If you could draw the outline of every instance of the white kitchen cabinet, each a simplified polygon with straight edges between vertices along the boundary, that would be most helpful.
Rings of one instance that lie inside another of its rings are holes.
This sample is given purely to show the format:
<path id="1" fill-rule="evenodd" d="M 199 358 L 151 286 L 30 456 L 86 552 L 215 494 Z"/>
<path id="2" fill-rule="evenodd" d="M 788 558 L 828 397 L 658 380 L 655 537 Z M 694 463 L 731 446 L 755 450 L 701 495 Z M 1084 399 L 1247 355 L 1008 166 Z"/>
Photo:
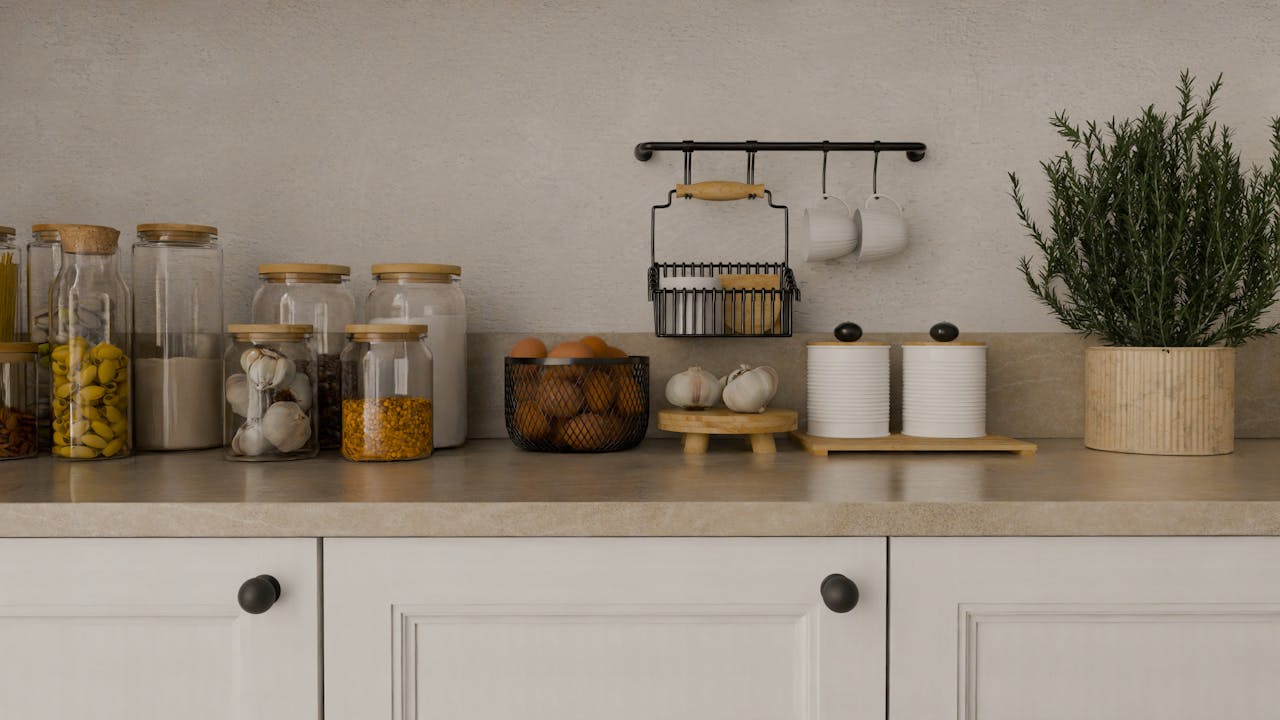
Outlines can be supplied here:
<path id="1" fill-rule="evenodd" d="M 1275 720 L 1280 704 L 1280 538 L 897 538 L 890 540 L 890 720 L 1068 720 L 1203 719 Z"/>
<path id="2" fill-rule="evenodd" d="M 326 719 L 546 720 L 881 720 L 884 716 L 885 660 L 885 539 L 691 539 L 551 538 L 547 539 L 337 539 L 324 541 Z M 818 589 L 824 578 L 836 572 L 856 581 L 862 596 L 853 611 L 841 615 L 825 606 Z"/>
<path id="3" fill-rule="evenodd" d="M 180 718 L 184 720 L 316 720 L 319 716 L 318 550 L 315 539 L 0 539 L 0 718 L 31 720 L 142 720 Z M 238 604 L 238 592 L 243 581 L 267 573 L 281 584 L 280 598 L 264 613 L 250 616 Z"/>

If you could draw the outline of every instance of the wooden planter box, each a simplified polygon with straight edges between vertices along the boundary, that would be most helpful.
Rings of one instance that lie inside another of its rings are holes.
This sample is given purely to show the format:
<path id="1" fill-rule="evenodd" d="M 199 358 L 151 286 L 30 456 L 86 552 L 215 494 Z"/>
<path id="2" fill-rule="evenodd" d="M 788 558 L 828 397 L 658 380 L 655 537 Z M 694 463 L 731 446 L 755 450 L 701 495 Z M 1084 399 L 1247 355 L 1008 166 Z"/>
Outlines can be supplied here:
<path id="1" fill-rule="evenodd" d="M 1235 353 L 1233 348 L 1092 347 L 1085 351 L 1085 446 L 1095 449 L 1120 452 L 1168 455 L 1211 455 L 1231 453 L 1234 448 L 1234 375 Z"/>

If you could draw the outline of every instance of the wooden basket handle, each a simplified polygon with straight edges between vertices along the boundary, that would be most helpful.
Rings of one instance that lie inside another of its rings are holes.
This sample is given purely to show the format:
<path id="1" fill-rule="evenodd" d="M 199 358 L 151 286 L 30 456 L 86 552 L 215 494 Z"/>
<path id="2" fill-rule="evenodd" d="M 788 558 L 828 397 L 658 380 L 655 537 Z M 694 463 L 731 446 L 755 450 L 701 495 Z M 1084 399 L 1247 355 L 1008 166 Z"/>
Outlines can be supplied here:
<path id="1" fill-rule="evenodd" d="M 764 196 L 765 188 L 764 184 L 749 184 L 731 181 L 705 181 L 692 184 L 677 184 L 675 188 L 676 194 L 682 197 L 711 201 L 729 201 Z"/>

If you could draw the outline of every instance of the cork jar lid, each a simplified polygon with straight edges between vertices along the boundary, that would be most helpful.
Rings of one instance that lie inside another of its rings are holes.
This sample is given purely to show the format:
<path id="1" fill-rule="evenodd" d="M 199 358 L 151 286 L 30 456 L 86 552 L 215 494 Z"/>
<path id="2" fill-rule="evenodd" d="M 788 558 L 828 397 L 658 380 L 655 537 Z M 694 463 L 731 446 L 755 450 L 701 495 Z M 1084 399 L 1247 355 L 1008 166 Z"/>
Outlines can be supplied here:
<path id="1" fill-rule="evenodd" d="M 54 224 L 46 227 L 58 233 L 63 251 L 72 254 L 103 255 L 114 254 L 117 250 L 120 231 L 111 227 L 91 225 L 67 224 Z"/>
<path id="2" fill-rule="evenodd" d="M 350 324 L 345 327 L 345 332 L 355 341 L 375 340 L 417 340 L 428 335 L 428 324 L 378 323 L 376 324 Z"/>
<path id="3" fill-rule="evenodd" d="M 136 230 L 139 237 L 147 240 L 164 242 L 181 243 L 203 242 L 217 237 L 218 232 L 217 227 L 192 224 L 170 223 L 148 223 L 137 225 Z"/>
<path id="4" fill-rule="evenodd" d="M 274 340 L 297 341 L 305 340 L 314 330 L 312 325 L 304 324 L 228 324 L 227 333 L 231 335 L 237 340 Z"/>
<path id="5" fill-rule="evenodd" d="M 375 278 L 381 275 L 390 274 L 420 274 L 443 275 L 461 275 L 462 269 L 459 265 L 422 263 L 382 263 L 371 265 L 371 273 Z"/>

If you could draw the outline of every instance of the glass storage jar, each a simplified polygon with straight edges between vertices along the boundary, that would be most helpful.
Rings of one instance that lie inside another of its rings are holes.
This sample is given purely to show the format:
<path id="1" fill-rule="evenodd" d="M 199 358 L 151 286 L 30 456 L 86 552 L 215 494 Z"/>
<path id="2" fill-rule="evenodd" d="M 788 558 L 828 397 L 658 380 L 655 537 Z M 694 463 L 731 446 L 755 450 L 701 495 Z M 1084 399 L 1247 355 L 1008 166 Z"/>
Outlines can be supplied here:
<path id="1" fill-rule="evenodd" d="M 118 229 L 86 225 L 58 225 L 62 251 L 61 265 L 50 292 L 50 329 L 52 385 L 51 402 L 54 455 L 62 458 L 88 460 L 126 457 L 132 453 L 130 414 L 131 403 L 130 364 L 130 292 L 117 267 Z"/>
<path id="2" fill-rule="evenodd" d="M 0 460 L 35 457 L 38 452 L 36 406 L 37 374 L 37 344 L 28 342 L 2 342 L 0 346 Z"/>
<path id="3" fill-rule="evenodd" d="M 401 323 L 428 324 L 431 329 L 427 343 L 433 355 L 433 438 L 436 449 L 463 445 L 467 436 L 467 351 L 466 304 L 460 281 L 461 267 L 456 265 L 403 263 L 373 265 L 371 271 L 377 283 L 366 300 L 366 316 L 370 323 Z"/>
<path id="4" fill-rule="evenodd" d="M 312 338 L 318 357 L 319 444 L 323 448 L 338 448 L 341 441 L 341 401 L 340 356 L 346 342 L 345 327 L 358 321 L 355 302 L 348 283 L 350 268 L 346 266 L 322 264 L 268 264 L 259 266 L 259 274 L 262 284 L 254 296 L 252 315 L 254 323 L 309 324 L 315 329 Z"/>
<path id="5" fill-rule="evenodd" d="M 428 326 L 419 324 L 354 324 L 346 327 L 350 340 L 342 354 L 342 379 L 343 413 L 342 453 L 345 458 L 356 461 L 379 461 L 410 460 L 428 457 L 433 450 L 432 354 L 427 345 Z"/>
<path id="6" fill-rule="evenodd" d="M 180 224 L 145 224 L 137 226 L 138 240 L 132 247 L 133 307 L 135 390 L 135 442 L 140 450 L 181 450 L 220 447 L 223 431 L 220 415 L 223 383 L 222 344 L 222 252 L 217 241 L 216 227 Z"/>
<path id="7" fill-rule="evenodd" d="M 218 414 L 225 418 L 224 437 L 226 458 L 241 461 L 272 461 L 313 457 L 318 453 L 317 430 L 317 409 L 316 352 L 310 341 L 312 326 L 302 324 L 230 324 L 226 329 L 232 340 L 224 356 L 225 380 L 225 405 Z"/>
<path id="8" fill-rule="evenodd" d="M 23 319 L 20 310 L 22 303 L 21 285 L 22 277 L 22 257 L 21 249 L 15 241 L 15 232 L 13 228 L 0 226 L 0 342 L 14 342 L 18 340 Z"/>

